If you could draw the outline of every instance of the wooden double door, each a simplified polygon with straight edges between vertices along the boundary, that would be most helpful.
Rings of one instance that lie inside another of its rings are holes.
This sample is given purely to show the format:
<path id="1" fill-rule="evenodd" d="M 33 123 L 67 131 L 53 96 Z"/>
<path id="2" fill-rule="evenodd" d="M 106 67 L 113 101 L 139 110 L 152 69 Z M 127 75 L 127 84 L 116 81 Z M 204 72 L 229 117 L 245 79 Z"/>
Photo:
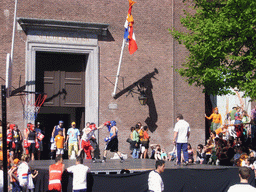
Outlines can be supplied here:
<path id="1" fill-rule="evenodd" d="M 88 55 L 84 54 L 62 53 L 40 52 L 36 52 L 36 91 L 43 92 L 47 94 L 47 98 L 44 104 L 44 107 L 50 106 L 53 107 L 85 107 L 85 71 L 88 58 Z"/>

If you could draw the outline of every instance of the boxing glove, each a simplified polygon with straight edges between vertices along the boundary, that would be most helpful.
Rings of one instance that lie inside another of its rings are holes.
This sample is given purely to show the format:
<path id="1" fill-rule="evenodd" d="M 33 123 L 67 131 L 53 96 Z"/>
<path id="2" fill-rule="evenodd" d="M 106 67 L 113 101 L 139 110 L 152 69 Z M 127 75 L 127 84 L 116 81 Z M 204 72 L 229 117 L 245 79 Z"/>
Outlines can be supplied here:
<path id="1" fill-rule="evenodd" d="M 39 147 L 39 143 L 40 142 L 36 141 L 35 148 L 38 149 Z"/>
<path id="2" fill-rule="evenodd" d="M 111 139 L 111 137 L 107 137 L 103 140 L 106 142 L 110 141 Z"/>
<path id="3" fill-rule="evenodd" d="M 110 121 L 106 121 L 104 124 L 104 126 L 109 125 L 110 125 Z"/>

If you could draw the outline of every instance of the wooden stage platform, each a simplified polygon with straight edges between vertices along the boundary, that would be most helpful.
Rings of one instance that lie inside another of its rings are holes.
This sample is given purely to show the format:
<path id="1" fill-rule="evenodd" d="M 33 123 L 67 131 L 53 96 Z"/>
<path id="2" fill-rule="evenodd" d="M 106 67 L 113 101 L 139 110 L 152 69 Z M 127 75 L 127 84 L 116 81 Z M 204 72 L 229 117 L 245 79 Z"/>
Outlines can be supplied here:
<path id="1" fill-rule="evenodd" d="M 120 163 L 120 160 L 107 159 L 106 163 L 94 163 L 90 160 L 84 160 L 84 164 L 90 168 L 91 173 L 88 174 L 87 183 L 87 192 L 114 192 L 147 192 L 147 187 L 148 175 L 150 171 L 155 169 L 155 160 L 149 159 L 127 159 L 124 163 Z M 164 191 L 181 192 L 179 191 L 188 192 L 199 192 L 204 191 L 211 192 L 222 191 L 226 192 L 230 186 L 239 182 L 238 171 L 238 167 L 231 167 L 208 165 L 203 165 L 193 164 L 186 166 L 184 165 L 180 166 L 176 166 L 174 162 L 166 162 L 165 171 L 161 174 L 164 184 Z M 34 181 L 35 185 L 35 192 L 44 192 L 48 190 L 49 170 L 48 172 L 49 166 L 55 162 L 54 160 L 37 160 L 29 162 L 29 164 L 32 170 L 36 169 L 39 173 Z M 73 175 L 68 173 L 64 172 L 62 182 L 62 192 L 72 192 L 72 187 Z M 75 160 L 63 160 L 66 168 L 75 164 Z M 254 172 L 252 170 L 249 183 L 254 186 L 255 186 Z M 123 170 L 130 170 L 127 172 L 123 173 Z"/>
<path id="2" fill-rule="evenodd" d="M 119 159 L 107 159 L 107 161 L 103 163 L 102 163 L 98 159 L 95 164 L 90 160 L 89 160 L 84 159 L 84 164 L 89 167 L 91 172 L 97 174 L 106 172 L 106 174 L 111 173 L 120 173 L 120 171 L 125 169 L 130 171 L 131 173 L 136 172 L 146 171 L 155 169 L 155 162 L 157 162 L 153 159 L 127 159 L 122 163 L 121 164 Z M 170 161 L 166 161 L 165 165 L 165 169 L 208 169 L 206 170 L 213 169 L 233 168 L 235 167 L 229 167 L 210 165 L 190 164 L 186 166 L 185 165 L 177 166 L 176 166 L 174 162 Z M 50 165 L 55 163 L 55 161 L 53 160 L 37 160 L 33 161 L 30 161 L 29 164 L 32 169 L 39 169 L 48 170 Z M 63 163 L 65 164 L 65 168 L 75 165 L 75 160 L 64 160 Z"/>

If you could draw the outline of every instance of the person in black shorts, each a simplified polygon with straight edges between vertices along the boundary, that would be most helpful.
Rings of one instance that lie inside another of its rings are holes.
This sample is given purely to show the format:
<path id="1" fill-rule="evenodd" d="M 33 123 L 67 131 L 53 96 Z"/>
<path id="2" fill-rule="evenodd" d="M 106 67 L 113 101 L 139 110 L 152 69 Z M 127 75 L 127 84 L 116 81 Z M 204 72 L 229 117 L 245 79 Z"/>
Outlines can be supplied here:
<path id="1" fill-rule="evenodd" d="M 33 159 L 34 161 L 35 156 L 36 148 L 37 136 L 35 131 L 34 126 L 32 123 L 29 130 L 28 137 L 29 153 L 32 161 Z"/>
<path id="2" fill-rule="evenodd" d="M 149 130 L 147 126 L 144 126 L 143 128 L 144 132 L 143 133 L 143 137 L 141 141 L 142 147 L 142 158 L 146 159 L 148 157 L 149 141 L 150 136 L 148 134 L 148 130 Z"/>
<path id="3" fill-rule="evenodd" d="M 110 132 L 110 136 L 104 139 L 106 143 L 106 146 L 103 154 L 103 158 L 102 162 L 104 162 L 106 161 L 107 151 L 110 150 L 110 152 L 116 152 L 120 158 L 122 163 L 124 160 L 121 154 L 118 150 L 118 137 L 117 139 L 118 130 L 116 126 L 116 122 L 114 121 L 110 121 L 109 123 L 109 121 L 103 124 L 108 127 L 108 131 Z"/>

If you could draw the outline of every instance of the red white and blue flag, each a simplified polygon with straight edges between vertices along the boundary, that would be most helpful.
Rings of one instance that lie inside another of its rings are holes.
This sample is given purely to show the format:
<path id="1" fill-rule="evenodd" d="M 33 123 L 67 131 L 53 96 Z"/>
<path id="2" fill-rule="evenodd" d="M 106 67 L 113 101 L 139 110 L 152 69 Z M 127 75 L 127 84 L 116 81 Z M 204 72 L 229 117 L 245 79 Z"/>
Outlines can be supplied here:
<path id="1" fill-rule="evenodd" d="M 134 21 L 133 17 L 131 13 L 132 9 L 132 6 L 136 3 L 132 0 L 129 0 L 129 8 L 127 18 L 124 26 L 125 28 L 124 34 L 124 38 L 129 45 L 128 46 L 129 53 L 132 54 L 138 49 L 136 42 L 135 35 L 133 31 L 133 27 Z"/>

